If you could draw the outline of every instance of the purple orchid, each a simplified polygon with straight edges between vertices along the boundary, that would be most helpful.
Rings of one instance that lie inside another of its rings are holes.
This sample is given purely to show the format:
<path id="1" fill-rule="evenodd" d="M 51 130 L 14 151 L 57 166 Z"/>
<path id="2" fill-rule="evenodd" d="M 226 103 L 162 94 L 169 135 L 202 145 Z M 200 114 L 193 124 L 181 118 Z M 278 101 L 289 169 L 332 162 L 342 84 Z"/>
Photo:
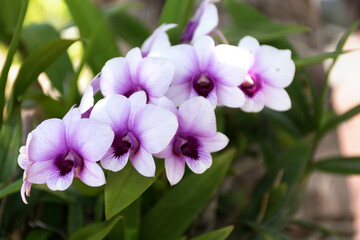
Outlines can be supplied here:
<path id="1" fill-rule="evenodd" d="M 247 112 L 259 112 L 266 106 L 274 110 L 281 111 L 285 111 L 291 108 L 291 100 L 284 88 L 288 86 L 292 82 L 295 72 L 295 65 L 291 58 L 291 50 L 280 50 L 268 45 L 260 45 L 258 41 L 255 38 L 247 36 L 240 40 L 238 47 L 249 51 L 249 64 L 250 63 L 248 72 L 239 88 L 244 92 L 246 99 L 246 103 L 240 108 Z"/>
<path id="2" fill-rule="evenodd" d="M 196 97 L 188 100 L 180 106 L 177 114 L 179 123 L 179 127 L 175 136 L 167 147 L 156 156 L 165 158 L 165 166 L 167 177 L 171 185 L 173 185 L 179 182 L 183 176 L 185 169 L 185 162 L 192 171 L 198 174 L 202 173 L 212 165 L 212 158 L 210 153 L 218 151 L 222 149 L 228 144 L 229 140 L 225 135 L 216 131 L 216 120 L 214 111 L 212 105 L 202 97 Z"/>
<path id="3" fill-rule="evenodd" d="M 120 94 L 128 97 L 138 91 L 145 91 L 147 98 L 147 102 L 157 104 L 159 102 L 165 101 L 161 98 L 163 98 L 173 78 L 174 72 L 174 67 L 172 63 L 166 59 L 155 57 L 148 57 L 142 58 L 142 56 L 139 48 L 134 48 L 127 53 L 126 57 L 118 57 L 107 61 L 101 72 L 100 88 L 102 93 L 105 97 L 114 94 Z"/>
<path id="4" fill-rule="evenodd" d="M 245 102 L 245 97 L 243 93 L 238 87 L 245 77 L 248 67 L 248 52 L 235 46 L 226 45 L 224 44 L 216 46 L 213 39 L 208 36 L 203 36 L 192 45 L 182 44 L 174 46 L 164 53 L 163 57 L 170 59 L 176 67 L 173 82 L 166 95 L 170 99 L 178 106 L 185 101 L 190 98 L 198 96 L 203 96 L 211 102 L 214 108 L 218 105 L 222 105 L 230 107 L 239 107 Z"/>
<path id="5" fill-rule="evenodd" d="M 216 6 L 212 4 L 213 0 L 204 0 L 201 4 L 199 8 L 193 17 L 188 23 L 182 35 L 181 40 L 182 43 L 190 42 L 193 43 L 200 37 L 211 33 L 215 28 L 218 24 L 218 14 Z"/>
<path id="6" fill-rule="evenodd" d="M 161 151 L 167 146 L 177 131 L 178 124 L 176 116 L 165 108 L 151 104 L 146 104 L 147 99 L 144 91 L 140 91 L 133 94 L 128 98 L 124 96 L 116 94 L 111 95 L 99 101 L 94 107 L 91 113 L 90 118 L 110 125 L 115 133 L 115 137 L 110 149 L 101 160 L 101 163 L 104 168 L 113 171 L 119 171 L 127 164 L 129 157 L 136 171 L 145 176 L 152 177 L 155 175 L 155 163 L 152 155 Z"/>
<path id="7" fill-rule="evenodd" d="M 163 51 L 167 49 L 171 46 L 168 35 L 165 32 L 169 30 L 176 27 L 178 25 L 174 24 L 163 24 L 157 28 L 150 37 L 147 38 L 144 42 L 141 48 L 141 52 L 143 57 L 149 56 L 156 57 L 160 57 Z"/>
<path id="8" fill-rule="evenodd" d="M 114 134 L 110 127 L 94 120 L 86 119 L 82 119 L 79 109 L 73 107 L 63 119 L 50 119 L 43 122 L 34 130 L 30 134 L 25 148 L 20 148 L 20 155 L 18 159 L 20 167 L 25 168 L 24 177 L 24 182 L 21 193 L 26 204 L 25 193 L 29 196 L 31 184 L 42 184 L 46 183 L 51 190 L 66 190 L 71 184 L 75 176 L 90 186 L 102 186 L 105 182 L 105 177 L 101 168 L 96 162 L 100 160 L 109 149 L 114 138 Z"/>

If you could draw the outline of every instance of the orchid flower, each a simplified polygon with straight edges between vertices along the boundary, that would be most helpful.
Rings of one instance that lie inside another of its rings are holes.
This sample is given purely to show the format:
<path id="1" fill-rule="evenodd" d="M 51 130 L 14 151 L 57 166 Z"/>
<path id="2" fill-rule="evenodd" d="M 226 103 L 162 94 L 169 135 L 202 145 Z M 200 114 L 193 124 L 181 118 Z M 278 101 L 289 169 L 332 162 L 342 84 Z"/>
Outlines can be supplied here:
<path id="1" fill-rule="evenodd" d="M 23 202 L 27 204 L 25 194 L 30 197 L 31 183 L 26 180 L 27 179 L 26 175 L 29 168 L 32 165 L 33 161 L 31 161 L 28 154 L 29 152 L 29 148 L 30 142 L 32 138 L 32 134 L 30 132 L 27 137 L 26 143 L 25 146 L 21 146 L 19 150 L 18 163 L 19 166 L 24 170 L 23 179 L 23 183 L 20 191 Z"/>
<path id="2" fill-rule="evenodd" d="M 260 112 L 265 106 L 278 111 L 285 111 L 291 108 L 291 100 L 284 88 L 288 86 L 293 80 L 295 72 L 295 65 L 291 58 L 291 50 L 280 50 L 268 45 L 260 45 L 258 41 L 255 38 L 247 36 L 240 40 L 238 47 L 245 49 L 250 53 L 249 58 L 249 69 L 243 81 L 239 86 L 246 96 L 246 103 L 240 108 L 247 112 Z"/>
<path id="3" fill-rule="evenodd" d="M 89 118 L 108 124 L 115 133 L 115 137 L 109 150 L 101 160 L 101 163 L 104 168 L 115 172 L 121 170 L 127 164 L 129 157 L 136 171 L 145 176 L 152 177 L 155 175 L 155 163 L 152 155 L 161 151 L 167 146 L 177 131 L 178 123 L 175 115 L 166 109 L 162 107 L 151 104 L 146 104 L 146 95 L 144 91 L 140 91 L 133 94 L 128 98 L 117 94 L 113 94 L 99 101 L 94 107 Z"/>
<path id="4" fill-rule="evenodd" d="M 171 46 L 168 35 L 165 32 L 169 30 L 176 27 L 178 25 L 176 24 L 163 24 L 157 28 L 150 37 L 147 38 L 144 42 L 141 48 L 141 52 L 143 57 L 149 56 L 156 57 L 160 57 L 163 51 L 167 49 Z"/>
<path id="5" fill-rule="evenodd" d="M 218 24 L 218 14 L 216 6 L 211 2 L 215 2 L 211 0 L 203 0 L 199 8 L 196 12 L 192 19 L 188 22 L 184 32 L 183 33 L 181 38 L 181 42 L 184 43 L 189 42 L 194 43 L 199 37 L 210 34 L 215 28 Z"/>
<path id="6" fill-rule="evenodd" d="M 25 167 L 24 178 L 24 183 L 21 192 L 24 202 L 26 202 L 24 195 L 29 195 L 31 184 L 42 184 L 46 183 L 50 190 L 66 190 L 71 184 L 75 176 L 89 186 L 102 186 L 105 182 L 105 177 L 101 168 L 96 162 L 100 160 L 109 149 L 114 138 L 114 134 L 110 127 L 94 120 L 86 119 L 82 119 L 79 109 L 73 107 L 66 115 L 63 119 L 50 119 L 43 122 L 34 130 L 30 134 L 25 148 L 20 148 L 19 165 Z M 28 163 L 24 164 L 25 157 Z"/>
<path id="7" fill-rule="evenodd" d="M 229 140 L 225 135 L 216 131 L 216 120 L 214 111 L 212 105 L 202 97 L 196 97 L 188 100 L 180 105 L 177 114 L 179 125 L 177 133 L 165 150 L 158 154 L 159 157 L 165 158 L 165 167 L 167 177 L 171 185 L 178 183 L 184 175 L 185 167 L 185 162 L 192 171 L 198 174 L 202 173 L 212 165 L 212 158 L 210 153 L 218 151 L 222 149 L 228 144 Z"/>
<path id="8" fill-rule="evenodd" d="M 126 57 L 118 57 L 107 61 L 101 72 L 100 88 L 102 93 L 105 97 L 114 94 L 120 94 L 128 97 L 138 91 L 145 91 L 147 98 L 147 102 L 156 104 L 163 101 L 163 98 L 173 78 L 174 72 L 174 67 L 172 63 L 166 59 L 154 57 L 148 57 L 142 58 L 142 56 L 139 48 L 134 48 L 127 53 Z"/>
<path id="9" fill-rule="evenodd" d="M 178 106 L 185 101 L 190 98 L 198 96 L 202 96 L 210 101 L 215 109 L 217 104 L 235 108 L 241 106 L 245 101 L 245 97 L 243 93 L 238 87 L 245 77 L 248 66 L 248 52 L 235 46 L 226 45 L 224 44 L 215 46 L 214 40 L 208 36 L 203 36 L 192 45 L 184 44 L 177 45 L 164 52 L 163 57 L 170 59 L 174 64 L 176 68 L 173 82 L 166 95 L 171 100 Z"/>

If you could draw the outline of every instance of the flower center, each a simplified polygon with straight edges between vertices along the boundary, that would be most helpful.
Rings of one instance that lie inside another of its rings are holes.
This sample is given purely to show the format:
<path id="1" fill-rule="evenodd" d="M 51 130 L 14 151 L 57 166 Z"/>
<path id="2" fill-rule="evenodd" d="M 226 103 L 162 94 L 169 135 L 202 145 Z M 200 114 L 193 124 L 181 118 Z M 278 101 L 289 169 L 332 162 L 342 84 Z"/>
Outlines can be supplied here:
<path id="1" fill-rule="evenodd" d="M 261 81 L 259 81 L 257 76 L 253 76 L 249 74 L 245 76 L 245 78 L 241 85 L 239 87 L 247 96 L 251 98 L 252 97 L 262 88 Z"/>
<path id="2" fill-rule="evenodd" d="M 139 146 L 139 143 L 135 136 L 130 132 L 126 133 L 128 134 L 115 134 L 115 136 L 114 140 L 112 144 L 112 148 L 114 149 L 114 155 L 117 159 L 118 158 L 125 154 L 130 150 L 136 152 Z"/>
<path id="3" fill-rule="evenodd" d="M 193 86 L 195 90 L 199 95 L 200 96 L 202 96 L 206 98 L 209 94 L 214 88 L 214 82 L 211 78 L 201 74 L 197 79 L 193 81 Z"/>
<path id="4" fill-rule="evenodd" d="M 82 163 L 82 158 L 76 154 L 69 151 L 65 157 L 58 157 L 55 161 L 55 165 L 58 169 L 60 172 L 60 176 L 64 176 L 70 172 L 73 168 L 76 163 L 78 163 L 78 165 L 82 165 L 79 163 Z"/>
<path id="5" fill-rule="evenodd" d="M 175 141 L 174 140 L 174 145 L 173 150 L 175 154 L 179 155 L 183 155 L 191 158 L 195 160 L 197 160 L 199 159 L 199 155 L 198 151 L 199 143 L 197 139 L 194 137 L 191 136 L 187 137 L 177 137 Z"/>

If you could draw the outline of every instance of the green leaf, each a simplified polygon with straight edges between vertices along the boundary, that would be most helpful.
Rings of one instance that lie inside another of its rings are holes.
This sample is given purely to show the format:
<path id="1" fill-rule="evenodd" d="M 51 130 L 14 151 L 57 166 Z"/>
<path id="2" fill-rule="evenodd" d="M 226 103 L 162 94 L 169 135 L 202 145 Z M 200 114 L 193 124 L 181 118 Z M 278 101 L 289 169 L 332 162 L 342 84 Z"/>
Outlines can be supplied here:
<path id="1" fill-rule="evenodd" d="M 296 58 L 294 60 L 295 64 L 297 68 L 304 67 L 311 65 L 319 64 L 328 59 L 333 59 L 339 56 L 340 55 L 352 52 L 350 49 L 350 51 L 346 51 L 340 50 L 342 51 L 337 51 L 326 53 L 321 54 L 313 56 L 308 57 Z"/>
<path id="2" fill-rule="evenodd" d="M 248 221 L 244 223 L 249 227 L 255 231 L 253 232 L 260 234 L 264 239 L 269 240 L 290 240 L 292 239 L 288 236 L 278 231 L 277 229 L 268 227 L 251 222 Z"/>
<path id="3" fill-rule="evenodd" d="M 9 44 L 14 33 L 19 17 L 20 10 L 21 8 L 22 0 L 1 0 L 0 3 L 0 39 L 6 43 L 4 44 Z"/>
<path id="4" fill-rule="evenodd" d="M 209 201 L 214 192 L 221 183 L 224 178 L 235 155 L 235 149 L 224 152 L 224 153 L 213 158 L 213 165 L 204 173 L 200 175 L 191 173 L 188 177 L 185 178 L 168 192 L 164 196 L 145 216 L 142 222 L 140 234 L 140 239 L 147 240 L 145 239 L 169 240 L 179 238 L 203 209 Z"/>
<path id="5" fill-rule="evenodd" d="M 24 28 L 21 34 L 21 41 L 27 53 L 31 53 L 46 43 L 52 40 L 56 39 L 60 39 L 60 35 L 51 25 L 47 24 L 34 24 Z M 64 84 L 69 81 L 69 77 L 74 73 L 71 61 L 67 53 L 65 51 L 54 63 L 49 66 L 45 71 L 53 85 L 60 93 L 64 94 Z"/>
<path id="6" fill-rule="evenodd" d="M 22 0 L 20 12 L 18 20 L 16 25 L 15 32 L 11 41 L 8 52 L 6 57 L 5 62 L 1 71 L 0 80 L 0 129 L 1 129 L 3 121 L 3 112 L 5 101 L 5 88 L 8 76 L 8 73 L 14 56 L 18 45 L 20 40 L 20 36 L 22 27 L 26 13 L 27 8 L 29 0 Z"/>
<path id="7" fill-rule="evenodd" d="M 309 30 L 308 28 L 300 25 L 290 24 L 284 24 L 274 23 L 269 20 L 266 16 L 257 10 L 250 6 L 244 3 L 234 0 L 226 0 L 225 5 L 226 9 L 231 16 L 234 22 L 234 25 L 223 30 L 225 35 L 231 43 L 237 44 L 241 38 L 247 35 L 253 36 L 261 42 L 266 41 L 282 38 L 290 34 L 304 32 Z"/>
<path id="8" fill-rule="evenodd" d="M 292 220 L 290 224 L 299 226 L 300 227 L 308 229 L 317 231 L 323 233 L 324 235 L 331 236 L 338 236 L 339 234 L 317 223 L 316 223 L 301 219 Z"/>
<path id="9" fill-rule="evenodd" d="M 179 43 L 181 34 L 185 27 L 188 21 L 191 16 L 191 12 L 193 8 L 194 4 L 194 0 L 167 0 L 163 8 L 159 21 L 159 25 L 165 23 L 174 23 L 178 25 L 176 28 L 168 31 L 168 34 L 170 38 L 173 43 Z"/>
<path id="10" fill-rule="evenodd" d="M 355 174 L 360 174 L 360 157 L 332 157 L 334 158 L 330 158 L 317 161 L 313 163 L 312 168 L 312 169 L 325 172 L 336 174 L 348 175 Z"/>
<path id="11" fill-rule="evenodd" d="M 334 117 L 327 121 L 320 129 L 318 133 L 318 136 L 319 138 L 325 135 L 325 134 L 333 129 L 343 122 L 355 116 L 360 113 L 360 104 L 359 104 L 341 115 Z"/>
<path id="12" fill-rule="evenodd" d="M 217 230 L 213 231 L 191 239 L 192 240 L 225 240 L 230 234 L 233 231 L 234 227 L 235 226 L 230 226 Z"/>
<path id="13" fill-rule="evenodd" d="M 265 220 L 272 216 L 277 212 L 278 212 L 281 207 L 282 207 L 286 196 L 287 190 L 287 184 L 283 183 L 278 186 L 272 188 L 269 192 L 269 198 L 266 211 L 264 216 L 264 220 Z"/>
<path id="14" fill-rule="evenodd" d="M 49 42 L 43 45 L 27 57 L 21 66 L 16 79 L 14 83 L 12 97 L 11 102 L 9 105 L 9 113 L 13 105 L 17 99 L 17 97 L 25 93 L 30 84 L 35 81 L 40 73 L 42 72 L 64 53 L 76 40 L 71 40 L 57 39 Z"/>
<path id="15" fill-rule="evenodd" d="M 19 179 L 7 185 L 3 188 L 0 191 L 0 199 L 1 199 L 6 196 L 16 192 L 19 192 L 21 188 L 23 182 L 22 178 Z"/>
<path id="16" fill-rule="evenodd" d="M 122 217 L 118 216 L 113 218 L 106 222 L 103 222 L 91 224 L 81 229 L 72 235 L 70 236 L 70 240 L 85 240 L 83 239 L 92 240 L 104 239 Z"/>
<path id="17" fill-rule="evenodd" d="M 90 38 L 94 30 L 99 23 L 105 18 L 100 11 L 91 1 L 87 0 L 65 0 L 65 1 L 74 20 L 79 29 L 81 37 L 86 38 Z M 98 33 L 101 37 L 101 41 L 97 41 L 94 47 L 94 52 L 89 57 L 89 63 L 94 73 L 96 74 L 101 71 L 102 68 L 106 61 L 112 58 L 120 55 L 117 46 L 115 37 L 113 33 L 109 24 L 105 24 L 102 28 L 100 32 Z"/>
<path id="18" fill-rule="evenodd" d="M 137 199 L 153 183 L 160 174 L 164 168 L 164 164 L 162 160 L 158 160 L 156 163 L 156 171 L 155 178 L 149 177 L 145 177 L 138 173 L 129 162 L 124 169 L 118 172 L 109 172 L 107 179 L 107 183 L 105 186 L 105 215 L 107 219 L 109 219 L 119 213 Z"/>
<path id="19" fill-rule="evenodd" d="M 138 239 L 138 235 L 140 223 L 140 199 L 138 199 L 135 201 L 129 206 L 122 211 L 124 231 L 124 239 L 129 240 L 136 240 Z"/>
<path id="20" fill-rule="evenodd" d="M 110 17 L 110 21 L 113 27 L 115 33 L 125 41 L 130 44 L 130 46 L 134 47 L 138 47 L 142 45 L 142 44 L 151 33 L 144 23 L 140 21 L 136 18 L 124 11 L 120 11 L 120 12 L 113 13 Z"/>

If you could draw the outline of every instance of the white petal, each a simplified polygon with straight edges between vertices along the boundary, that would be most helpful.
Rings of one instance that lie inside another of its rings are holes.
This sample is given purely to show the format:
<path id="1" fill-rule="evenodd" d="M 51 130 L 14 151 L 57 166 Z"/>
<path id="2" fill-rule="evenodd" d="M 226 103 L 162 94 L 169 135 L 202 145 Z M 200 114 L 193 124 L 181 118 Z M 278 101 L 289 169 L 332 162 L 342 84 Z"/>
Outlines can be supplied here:
<path id="1" fill-rule="evenodd" d="M 214 49 L 215 49 L 215 45 L 214 41 L 211 37 L 207 36 L 201 36 L 194 44 L 194 48 L 196 52 L 197 57 L 200 71 L 206 71 L 212 54 Z"/>
<path id="2" fill-rule="evenodd" d="M 84 93 L 79 106 L 79 109 L 81 113 L 82 114 L 89 110 L 94 104 L 94 95 L 99 91 L 100 87 L 100 78 L 99 73 L 92 81 L 89 85 Z"/>
<path id="3" fill-rule="evenodd" d="M 134 127 L 134 132 L 141 144 L 147 152 L 153 153 L 157 153 L 163 150 L 170 142 L 174 136 L 177 130 L 178 126 L 177 118 L 173 113 L 169 111 L 164 108 L 154 105 L 149 104 L 144 107 L 136 116 Z"/>
<path id="4" fill-rule="evenodd" d="M 291 54 L 290 50 L 280 50 L 273 47 L 272 46 L 262 45 L 256 54 L 252 71 L 255 73 L 260 75 L 263 81 L 270 85 L 275 87 L 282 88 L 286 87 L 292 82 L 295 72 L 295 65 L 291 58 Z"/>
<path id="5" fill-rule="evenodd" d="M 134 122 L 136 121 L 135 117 L 138 112 L 146 105 L 147 101 L 147 97 L 145 92 L 143 91 L 139 91 L 134 93 L 129 97 L 130 105 L 130 111 L 128 123 L 128 127 L 129 129 L 133 129 L 134 127 Z"/>
<path id="6" fill-rule="evenodd" d="M 105 176 L 103 171 L 100 166 L 96 163 L 87 161 L 84 161 L 84 165 L 82 169 L 77 175 L 77 177 L 81 179 L 81 181 L 88 185 L 88 186 L 97 187 L 102 185 L 106 183 Z"/>
<path id="7" fill-rule="evenodd" d="M 45 161 L 49 160 L 54 159 L 60 154 L 66 153 L 67 149 L 65 133 L 65 126 L 62 120 L 58 119 L 48 119 L 41 123 L 36 129 L 32 131 L 32 139 L 29 146 L 29 150 L 28 154 L 30 159 L 34 161 Z"/>
<path id="8" fill-rule="evenodd" d="M 194 33 L 192 40 L 192 42 L 196 41 L 199 37 L 209 34 L 218 24 L 218 14 L 216 6 L 213 4 L 206 4 L 204 7 L 203 12 L 199 20 L 199 23 Z"/>
<path id="9" fill-rule="evenodd" d="M 260 44 L 254 37 L 248 36 L 244 36 L 239 42 L 238 47 L 243 48 L 249 51 L 250 55 L 254 55 L 254 53 L 260 48 Z"/>
<path id="10" fill-rule="evenodd" d="M 201 142 L 202 145 L 210 152 L 216 152 L 221 150 L 226 147 L 229 141 L 228 137 L 220 132 L 217 132 L 215 135 L 209 138 L 205 138 L 199 137 L 198 138 Z"/>
<path id="11" fill-rule="evenodd" d="M 141 48 L 141 52 L 146 56 L 150 56 L 159 57 L 162 53 L 165 50 L 169 48 L 171 44 L 170 43 L 168 35 L 165 33 L 170 29 L 174 28 L 178 25 L 176 24 L 163 24 L 157 28 L 150 37 L 147 38 L 143 44 Z"/>
<path id="12" fill-rule="evenodd" d="M 166 158 L 165 159 L 165 168 L 167 177 L 171 185 L 174 185 L 178 183 L 182 178 L 184 174 L 185 170 L 185 161 L 182 157 L 172 154 L 172 155 Z"/>
<path id="13" fill-rule="evenodd" d="M 266 106 L 274 110 L 281 111 L 286 111 L 290 109 L 291 107 L 291 101 L 289 96 L 285 90 L 281 88 L 277 88 L 264 84 L 263 86 L 264 96 L 264 100 L 265 106 Z"/>
<path id="14" fill-rule="evenodd" d="M 199 72 L 198 67 L 198 63 L 197 56 L 193 47 L 193 46 L 185 44 L 181 44 L 179 45 L 173 46 L 166 50 L 162 56 L 163 57 L 170 60 L 174 63 L 175 68 L 175 72 L 174 77 L 172 84 L 176 84 L 177 85 L 182 83 L 191 81 L 192 77 Z"/>
<path id="15" fill-rule="evenodd" d="M 220 84 L 218 84 L 216 90 L 217 90 L 218 104 L 233 108 L 237 108 L 241 106 L 245 103 L 245 96 L 243 92 L 236 86 L 232 87 L 230 87 Z"/>
<path id="16" fill-rule="evenodd" d="M 94 162 L 98 161 L 103 157 L 110 147 L 113 141 L 114 137 L 114 133 L 110 126 L 91 119 L 81 119 L 71 126 L 68 130 L 68 134 L 67 141 L 69 148 L 75 152 L 88 161 Z"/>
<path id="17" fill-rule="evenodd" d="M 215 47 L 214 53 L 212 56 L 208 71 L 217 81 L 224 85 L 231 86 L 239 86 L 245 77 L 247 73 L 251 63 L 251 59 L 248 51 L 237 47 L 223 44 Z"/>
<path id="18" fill-rule="evenodd" d="M 135 169 L 142 175 L 146 177 L 154 177 L 155 175 L 155 168 L 156 168 L 154 160 L 151 154 L 144 149 L 144 148 L 140 146 L 137 152 L 134 154 L 130 156 L 131 161 Z"/>
<path id="19" fill-rule="evenodd" d="M 128 161 L 128 160 L 130 153 L 130 148 L 127 153 L 124 154 L 119 157 L 115 157 L 114 154 L 114 150 L 112 149 L 110 149 L 106 155 L 101 159 L 101 164 L 103 167 L 104 168 L 112 171 L 115 172 L 119 171 L 125 167 Z"/>
<path id="20" fill-rule="evenodd" d="M 21 196 L 22 199 L 25 204 L 29 204 L 28 203 L 26 199 L 25 195 L 26 193 L 26 196 L 30 196 L 31 184 L 32 183 L 24 181 L 21 188 L 20 192 Z"/>
<path id="21" fill-rule="evenodd" d="M 90 118 L 106 124 L 110 126 L 115 132 L 120 131 L 126 131 L 130 112 L 130 103 L 129 99 L 121 95 L 113 94 L 98 101 L 94 107 L 91 113 Z"/>
<path id="22" fill-rule="evenodd" d="M 189 81 L 190 82 L 185 82 L 181 84 L 175 85 L 170 86 L 169 90 L 167 91 L 166 96 L 173 101 L 176 106 L 178 106 L 184 102 L 185 101 L 189 99 L 191 90 L 191 82 Z"/>
<path id="23" fill-rule="evenodd" d="M 133 80 L 130 73 L 129 65 L 126 58 L 121 57 L 117 57 L 107 61 L 101 71 L 100 81 L 100 85 L 101 93 L 105 96 L 116 93 L 117 94 L 125 94 L 130 91 L 133 87 Z"/>
<path id="24" fill-rule="evenodd" d="M 46 183 L 48 175 L 53 165 L 53 161 L 51 160 L 48 161 L 36 162 L 35 162 L 30 165 L 25 171 L 24 176 L 25 174 L 25 180 L 32 183 L 38 184 L 42 184 Z"/>
<path id="25" fill-rule="evenodd" d="M 54 167 L 50 170 L 47 181 L 47 185 L 52 191 L 58 190 L 62 191 L 68 188 L 71 184 L 73 180 L 74 174 L 74 169 L 73 169 L 68 173 L 62 176 L 60 173 L 60 171 L 55 167 Z"/>
<path id="26" fill-rule="evenodd" d="M 245 95 L 245 104 L 241 106 L 241 109 L 246 112 L 260 112 L 264 107 L 265 103 L 263 91 L 260 91 L 251 97 L 249 97 Z"/>
<path id="27" fill-rule="evenodd" d="M 142 57 L 140 49 L 138 47 L 131 49 L 126 55 L 126 57 L 125 57 L 128 63 L 129 68 L 131 77 L 135 83 L 137 69 L 142 59 Z"/>
<path id="28" fill-rule="evenodd" d="M 190 99 L 185 102 L 179 107 L 178 114 L 178 119 L 180 127 L 180 131 L 183 133 L 188 133 L 192 135 L 207 137 L 213 136 L 216 132 L 216 122 L 215 115 L 213 107 L 209 101 L 202 97 L 195 97 Z"/>
<path id="29" fill-rule="evenodd" d="M 199 155 L 198 159 L 193 159 L 189 157 L 184 155 L 185 160 L 188 166 L 193 172 L 197 174 L 201 174 L 207 170 L 212 164 L 212 159 L 211 155 L 207 149 L 203 146 L 199 146 L 197 150 L 198 150 L 198 155 Z"/>
<path id="30" fill-rule="evenodd" d="M 162 97 L 158 98 L 152 98 L 149 103 L 152 104 L 162 107 L 168 110 L 174 114 L 177 115 L 177 109 L 175 105 L 169 98 L 165 97 Z"/>
<path id="31" fill-rule="evenodd" d="M 160 97 L 164 96 L 169 87 L 169 86 L 173 79 L 174 75 L 175 68 L 171 61 L 161 58 L 147 57 L 141 61 L 137 70 L 137 78 L 138 83 L 146 92 L 150 97 Z"/>

